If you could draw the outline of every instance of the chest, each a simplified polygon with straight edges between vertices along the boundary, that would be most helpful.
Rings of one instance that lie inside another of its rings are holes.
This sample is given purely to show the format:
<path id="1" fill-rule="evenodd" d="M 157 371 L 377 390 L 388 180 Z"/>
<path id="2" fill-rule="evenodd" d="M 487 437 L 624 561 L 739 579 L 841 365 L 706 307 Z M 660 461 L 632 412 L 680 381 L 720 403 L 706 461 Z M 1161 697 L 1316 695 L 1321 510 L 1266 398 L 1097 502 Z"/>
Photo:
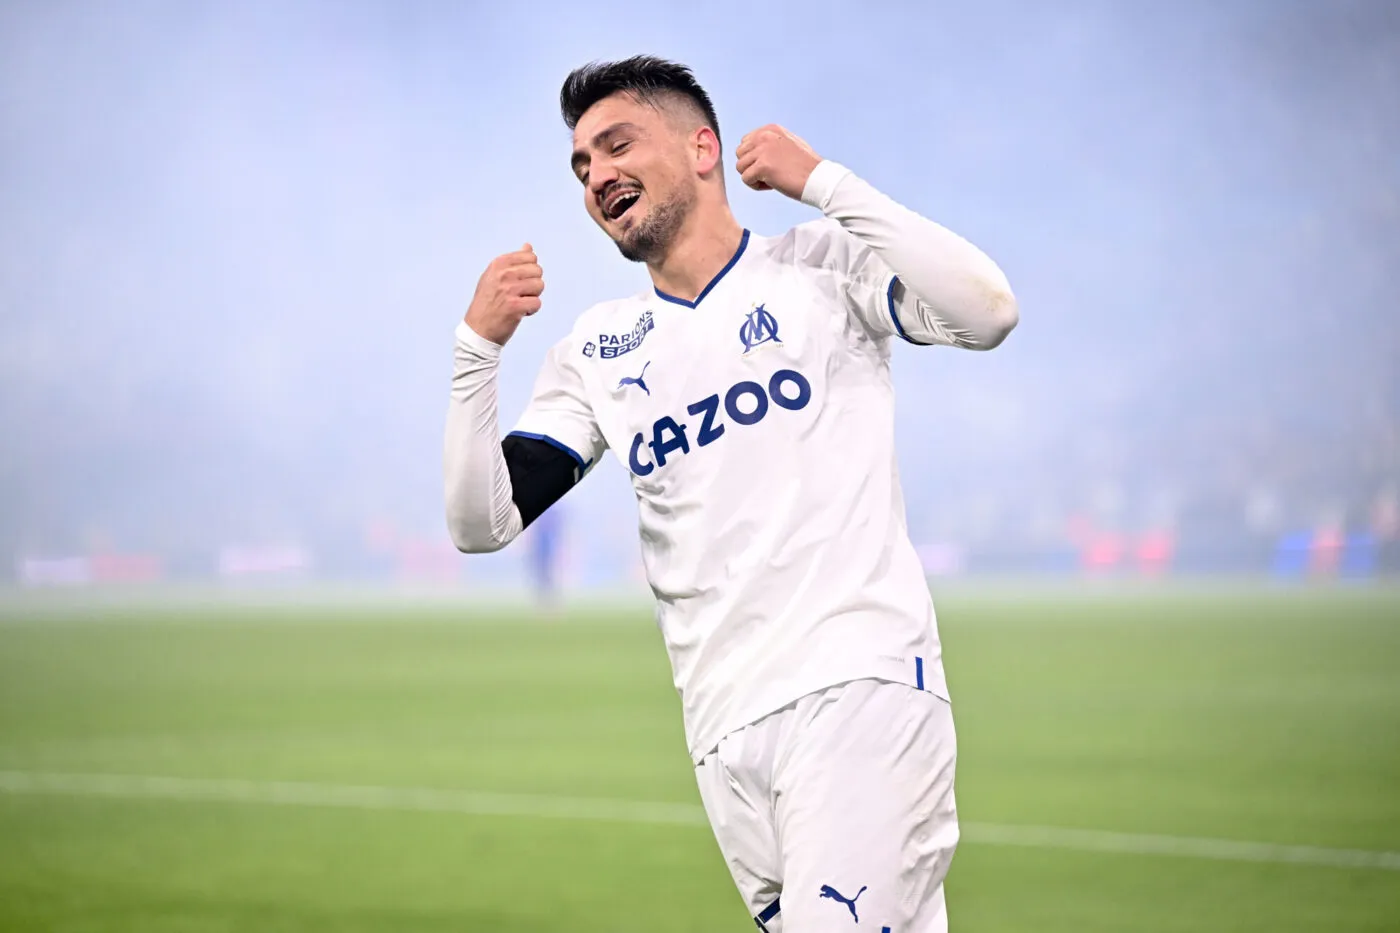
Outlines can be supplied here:
<path id="1" fill-rule="evenodd" d="M 765 276 L 759 281 L 737 281 L 721 295 L 710 295 L 697 307 L 672 304 L 659 298 L 613 319 L 593 337 L 593 355 L 585 368 L 590 405 L 609 445 L 636 479 L 652 477 L 658 469 L 671 474 L 704 461 L 714 467 L 722 458 L 752 454 L 755 444 L 781 442 L 802 430 L 826 400 L 834 374 L 847 365 L 850 352 L 845 313 L 818 288 L 797 276 Z"/>

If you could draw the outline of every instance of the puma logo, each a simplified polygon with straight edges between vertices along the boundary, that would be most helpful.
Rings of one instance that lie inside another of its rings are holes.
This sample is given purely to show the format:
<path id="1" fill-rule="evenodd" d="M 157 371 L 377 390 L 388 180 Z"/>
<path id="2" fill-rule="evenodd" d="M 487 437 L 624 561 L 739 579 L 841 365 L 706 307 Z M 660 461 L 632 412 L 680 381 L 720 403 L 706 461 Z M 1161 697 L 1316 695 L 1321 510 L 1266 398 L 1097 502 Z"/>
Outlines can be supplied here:
<path id="1" fill-rule="evenodd" d="M 854 921 L 858 924 L 859 920 L 855 903 L 868 887 L 863 885 L 853 898 L 846 898 L 830 885 L 823 885 L 820 890 L 819 898 L 828 898 L 845 905 L 850 911 Z"/>
<path id="2" fill-rule="evenodd" d="M 642 372 L 636 377 L 624 377 L 619 381 L 617 389 L 621 389 L 628 385 L 635 385 L 639 387 L 649 396 L 650 394 L 649 390 L 645 383 L 644 378 L 646 370 L 650 364 L 649 360 L 644 366 Z"/>

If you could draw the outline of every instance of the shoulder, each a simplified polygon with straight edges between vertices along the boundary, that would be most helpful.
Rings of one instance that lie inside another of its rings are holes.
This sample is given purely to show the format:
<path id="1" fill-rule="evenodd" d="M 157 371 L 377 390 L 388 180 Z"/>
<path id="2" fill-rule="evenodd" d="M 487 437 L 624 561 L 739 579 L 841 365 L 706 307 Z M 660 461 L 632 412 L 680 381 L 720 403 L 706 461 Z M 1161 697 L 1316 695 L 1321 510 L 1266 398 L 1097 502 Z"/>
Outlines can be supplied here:
<path id="1" fill-rule="evenodd" d="M 814 271 L 845 273 L 854 265 L 861 243 L 836 221 L 824 217 L 797 225 L 778 236 L 762 238 L 759 247 L 769 260 L 777 264 L 799 267 Z"/>
<path id="2" fill-rule="evenodd" d="M 644 291 L 627 297 L 600 302 L 589 307 L 577 317 L 569 333 L 554 346 L 556 354 L 566 357 L 593 357 L 601 340 L 606 340 L 608 335 L 630 332 L 646 323 L 641 319 L 650 315 Z"/>

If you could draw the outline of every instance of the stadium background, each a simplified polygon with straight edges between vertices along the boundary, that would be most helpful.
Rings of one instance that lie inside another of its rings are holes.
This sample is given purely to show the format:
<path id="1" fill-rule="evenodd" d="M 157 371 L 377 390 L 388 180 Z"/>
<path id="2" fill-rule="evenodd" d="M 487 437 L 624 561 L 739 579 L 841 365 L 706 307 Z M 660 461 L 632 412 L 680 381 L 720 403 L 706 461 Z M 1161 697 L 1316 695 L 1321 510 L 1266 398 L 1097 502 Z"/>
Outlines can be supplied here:
<path id="1" fill-rule="evenodd" d="M 695 810 L 675 702 L 638 567 L 633 499 L 623 470 L 609 458 L 560 506 L 560 599 L 542 608 L 531 599 L 528 546 L 468 559 L 452 552 L 441 517 L 440 445 L 454 326 L 487 260 L 530 240 L 547 270 L 546 308 L 513 339 L 500 377 L 507 421 L 524 405 L 539 359 L 586 305 L 646 286 L 584 216 L 555 103 L 561 78 L 577 63 L 650 51 L 691 63 L 715 99 L 728 152 L 751 127 L 779 121 L 904 202 L 981 244 L 1007 271 L 1022 305 L 1022 325 L 994 354 L 895 348 L 900 461 L 912 529 L 938 598 L 963 733 L 962 796 L 970 836 L 952 881 L 965 929 L 1397 929 L 1400 921 L 1400 372 L 1400 14 L 1387 2 L 776 4 L 178 3 L 26 2 L 0 4 L 0 852 L 0 929 L 272 929 L 713 930 L 745 926 Z M 730 175 L 740 221 L 769 234 L 811 216 L 801 205 L 746 190 Z"/>

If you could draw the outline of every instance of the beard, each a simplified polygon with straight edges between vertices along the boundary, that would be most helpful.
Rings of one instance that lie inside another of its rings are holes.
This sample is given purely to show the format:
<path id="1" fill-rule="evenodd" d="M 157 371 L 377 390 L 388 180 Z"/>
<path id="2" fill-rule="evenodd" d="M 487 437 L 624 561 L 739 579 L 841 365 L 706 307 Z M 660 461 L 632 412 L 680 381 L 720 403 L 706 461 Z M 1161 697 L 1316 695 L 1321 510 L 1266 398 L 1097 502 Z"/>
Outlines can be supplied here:
<path id="1" fill-rule="evenodd" d="M 658 263 L 665 258 L 685 221 L 695 200 L 694 192 L 679 191 L 666 201 L 655 204 L 645 217 L 639 221 L 615 241 L 623 257 L 629 261 L 647 263 Z"/>

